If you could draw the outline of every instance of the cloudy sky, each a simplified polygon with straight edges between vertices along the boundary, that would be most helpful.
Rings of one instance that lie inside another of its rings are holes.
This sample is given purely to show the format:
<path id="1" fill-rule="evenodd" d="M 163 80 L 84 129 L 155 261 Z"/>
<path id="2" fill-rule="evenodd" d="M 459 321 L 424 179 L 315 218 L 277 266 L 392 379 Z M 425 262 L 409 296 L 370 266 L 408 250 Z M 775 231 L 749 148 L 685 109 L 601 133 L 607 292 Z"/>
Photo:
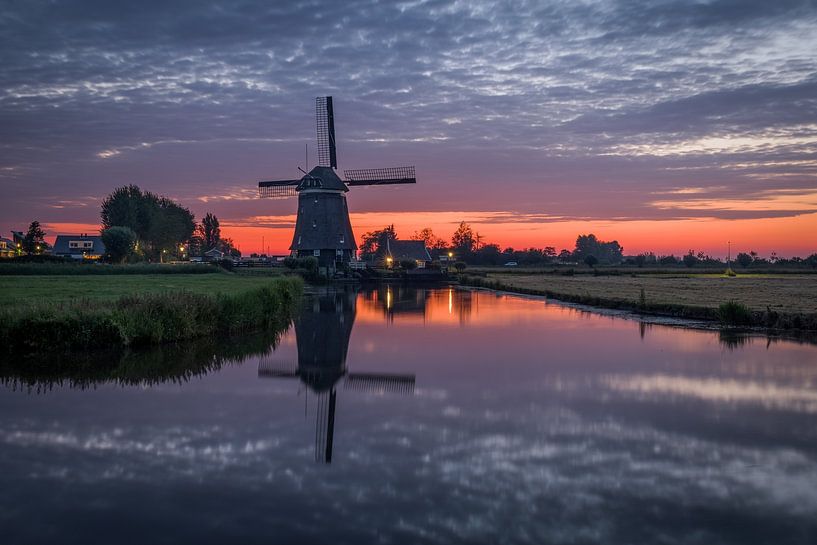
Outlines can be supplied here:
<path id="1" fill-rule="evenodd" d="M 394 222 L 403 238 L 426 225 L 447 237 L 461 219 L 473 223 L 488 240 L 504 245 L 571 247 L 577 233 L 592 232 L 605 239 L 618 239 L 629 253 L 650 249 L 662 253 L 702 249 L 721 256 L 729 239 L 740 249 L 800 255 L 817 251 L 817 8 L 814 1 L 753 1 L 559 2 L 323 1 L 137 2 L 0 1 L 0 235 L 38 218 L 51 234 L 98 230 L 99 201 L 115 187 L 130 183 L 178 199 L 198 216 L 212 210 L 245 252 L 260 250 L 262 237 L 270 251 L 286 252 L 294 221 L 295 201 L 256 198 L 257 180 L 296 177 L 307 143 L 314 166 L 314 96 L 334 95 L 340 168 L 417 165 L 418 185 L 354 189 L 347 195 L 356 234 Z"/>

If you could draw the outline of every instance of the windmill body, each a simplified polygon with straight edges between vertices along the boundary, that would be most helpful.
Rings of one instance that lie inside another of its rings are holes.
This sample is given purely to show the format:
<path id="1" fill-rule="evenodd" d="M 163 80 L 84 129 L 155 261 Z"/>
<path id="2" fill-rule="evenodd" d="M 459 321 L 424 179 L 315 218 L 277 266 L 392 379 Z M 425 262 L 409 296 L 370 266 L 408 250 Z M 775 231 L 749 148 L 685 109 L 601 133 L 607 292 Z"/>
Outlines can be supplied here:
<path id="1" fill-rule="evenodd" d="M 385 168 L 345 170 L 343 180 L 337 175 L 337 156 L 335 142 L 334 113 L 332 97 L 317 97 L 316 104 L 318 154 L 318 165 L 299 179 L 258 182 L 259 194 L 263 197 L 281 197 L 298 196 L 298 207 L 295 230 L 290 248 L 292 257 L 316 257 L 322 272 L 331 273 L 356 258 L 357 247 L 351 225 L 346 198 L 346 194 L 351 186 L 372 185 L 386 185 L 416 183 L 414 166 Z"/>

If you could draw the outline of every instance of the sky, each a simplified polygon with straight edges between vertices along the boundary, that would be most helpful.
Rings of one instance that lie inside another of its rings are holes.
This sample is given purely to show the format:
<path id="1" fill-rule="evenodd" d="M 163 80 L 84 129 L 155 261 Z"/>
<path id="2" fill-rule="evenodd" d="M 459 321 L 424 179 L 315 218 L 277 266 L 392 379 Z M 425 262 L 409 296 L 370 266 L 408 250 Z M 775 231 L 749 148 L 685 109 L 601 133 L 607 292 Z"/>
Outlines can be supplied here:
<path id="1" fill-rule="evenodd" d="M 258 180 L 299 177 L 298 167 L 315 166 L 315 96 L 333 95 L 340 169 L 416 165 L 417 185 L 352 188 L 347 195 L 355 236 L 393 223 L 402 239 L 427 226 L 447 239 L 461 220 L 470 223 L 486 241 L 517 248 L 550 246 L 572 249 L 577 234 L 593 232 L 603 240 L 619 240 L 627 255 L 646 251 L 680 254 L 692 249 L 722 257 L 730 240 L 733 250 L 803 256 L 817 251 L 817 5 L 815 1 L 515 1 L 308 1 L 142 2 L 0 0 L 0 236 L 39 220 L 50 235 L 98 231 L 100 201 L 115 188 L 129 183 L 178 200 L 199 218 L 212 211 L 243 252 L 287 253 L 295 220 L 296 200 L 258 198 Z"/>

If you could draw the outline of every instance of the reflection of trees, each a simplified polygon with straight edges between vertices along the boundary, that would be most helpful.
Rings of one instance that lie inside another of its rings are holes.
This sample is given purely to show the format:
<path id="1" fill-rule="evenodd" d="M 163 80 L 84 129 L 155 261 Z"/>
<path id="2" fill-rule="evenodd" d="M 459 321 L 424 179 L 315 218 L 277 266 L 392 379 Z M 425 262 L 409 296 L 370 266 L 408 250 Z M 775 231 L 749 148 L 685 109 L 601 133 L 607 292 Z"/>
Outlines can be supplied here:
<path id="1" fill-rule="evenodd" d="M 393 322 L 396 317 L 404 316 L 409 317 L 419 317 L 424 320 L 443 315 L 456 315 L 460 323 L 465 323 L 469 321 L 473 311 L 476 299 L 480 295 L 472 290 L 457 289 L 450 286 L 444 288 L 430 289 L 426 287 L 415 287 L 410 285 L 395 284 L 391 285 L 382 285 L 374 289 L 367 290 L 361 293 L 360 302 L 367 307 L 377 309 L 385 318 L 387 322 Z"/>
<path id="2" fill-rule="evenodd" d="M 84 389 L 107 383 L 128 386 L 139 385 L 143 386 L 169 382 L 182 383 L 230 364 L 237 363 L 248 357 L 269 354 L 277 346 L 281 333 L 289 326 L 282 324 L 280 329 L 247 336 L 223 338 L 203 338 L 188 342 L 168 344 L 150 348 L 79 352 L 22 358 L 6 358 L 0 361 L 0 382 L 14 389 L 27 389 L 41 393 L 56 387 L 67 385 L 72 388 Z"/>

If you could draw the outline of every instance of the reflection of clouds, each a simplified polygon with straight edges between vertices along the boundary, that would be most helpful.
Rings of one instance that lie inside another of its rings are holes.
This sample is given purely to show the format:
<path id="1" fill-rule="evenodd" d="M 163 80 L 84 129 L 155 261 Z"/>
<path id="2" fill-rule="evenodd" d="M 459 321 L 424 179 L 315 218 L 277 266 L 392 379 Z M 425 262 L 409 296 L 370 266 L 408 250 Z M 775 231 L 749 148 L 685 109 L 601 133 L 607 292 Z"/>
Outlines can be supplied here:
<path id="1" fill-rule="evenodd" d="M 744 403 L 757 404 L 769 409 L 779 409 L 812 413 L 817 412 L 817 390 L 790 386 L 781 386 L 770 383 L 761 383 L 742 380 L 707 378 L 699 378 L 665 375 L 636 375 L 632 376 L 607 376 L 602 381 L 604 385 L 616 391 L 637 393 L 640 397 L 651 398 L 663 398 L 668 394 L 680 397 L 690 397 L 720 403 Z"/>

